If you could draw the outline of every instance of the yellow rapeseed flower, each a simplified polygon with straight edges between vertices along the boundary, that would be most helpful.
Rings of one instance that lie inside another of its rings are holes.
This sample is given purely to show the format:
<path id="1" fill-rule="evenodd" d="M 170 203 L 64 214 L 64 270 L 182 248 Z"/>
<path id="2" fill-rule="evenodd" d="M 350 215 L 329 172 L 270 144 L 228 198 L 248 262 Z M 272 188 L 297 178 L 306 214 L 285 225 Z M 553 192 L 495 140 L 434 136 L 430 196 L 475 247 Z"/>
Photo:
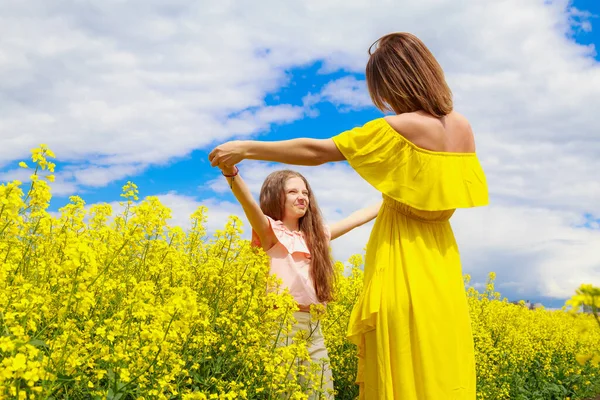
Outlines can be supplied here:
<path id="1" fill-rule="evenodd" d="M 48 212 L 51 176 L 34 175 L 33 184 L 23 189 L 18 181 L 0 184 L 0 260 L 0 326 L 7 335 L 0 335 L 0 398 L 104 398 L 115 396 L 149 399 L 244 399 L 277 398 L 305 399 L 315 391 L 307 382 L 318 377 L 321 366 L 317 363 L 304 367 L 302 361 L 308 359 L 307 342 L 311 336 L 305 332 L 288 341 L 296 305 L 288 292 L 274 293 L 282 281 L 269 275 L 269 261 L 264 251 L 252 248 L 242 237 L 244 225 L 236 216 L 211 237 L 206 237 L 207 208 L 199 207 L 191 216 L 190 230 L 169 226 L 171 211 L 154 196 L 139 200 L 139 188 L 131 181 L 123 186 L 124 210 L 116 216 L 108 203 L 86 208 L 84 199 L 73 195 L 57 214 Z M 582 286 L 566 311 L 532 310 L 503 300 L 494 287 L 495 273 L 491 273 L 482 294 L 471 286 L 466 289 L 475 341 L 477 376 L 477 399 L 536 398 L 528 392 L 558 390 L 575 398 L 592 397 L 600 384 L 600 330 L 592 312 L 598 305 L 596 293 L 590 285 Z M 362 289 L 364 256 L 357 254 L 344 263 L 336 262 L 335 301 L 311 310 L 323 330 L 339 398 L 357 398 L 356 373 L 357 349 L 346 340 L 346 327 L 353 306 Z M 54 172 L 53 153 L 45 146 L 31 151 L 36 170 Z"/>

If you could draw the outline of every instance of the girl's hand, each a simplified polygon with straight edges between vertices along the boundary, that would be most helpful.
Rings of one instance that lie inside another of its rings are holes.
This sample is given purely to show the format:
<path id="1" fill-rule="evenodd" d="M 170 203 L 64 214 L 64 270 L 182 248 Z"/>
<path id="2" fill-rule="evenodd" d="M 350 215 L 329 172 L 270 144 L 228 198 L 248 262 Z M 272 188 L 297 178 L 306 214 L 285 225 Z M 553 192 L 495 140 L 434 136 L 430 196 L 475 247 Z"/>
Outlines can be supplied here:
<path id="1" fill-rule="evenodd" d="M 217 167 L 219 167 L 223 175 L 227 175 L 229 176 L 234 175 L 236 170 L 235 166 L 220 165 Z"/>
<path id="2" fill-rule="evenodd" d="M 331 240 L 333 240 L 356 228 L 365 224 L 376 218 L 384 201 L 377 202 L 378 203 L 360 210 L 356 211 L 344 219 L 330 226 Z"/>

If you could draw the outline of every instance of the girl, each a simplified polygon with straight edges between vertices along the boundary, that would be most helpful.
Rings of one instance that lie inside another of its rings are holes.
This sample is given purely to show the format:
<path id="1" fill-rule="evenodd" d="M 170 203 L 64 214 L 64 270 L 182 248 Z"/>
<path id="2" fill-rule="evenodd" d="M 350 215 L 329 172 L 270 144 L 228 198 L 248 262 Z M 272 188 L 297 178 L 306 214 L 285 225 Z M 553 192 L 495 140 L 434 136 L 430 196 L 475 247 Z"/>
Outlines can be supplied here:
<path id="1" fill-rule="evenodd" d="M 223 166 L 222 173 L 227 179 L 234 194 L 242 206 L 253 230 L 252 235 L 253 245 L 262 247 L 270 258 L 270 272 L 278 276 L 282 281 L 282 289 L 287 288 L 298 304 L 299 311 L 294 314 L 296 322 L 290 334 L 290 339 L 299 330 L 304 330 L 311 334 L 309 349 L 312 362 L 319 363 L 328 357 L 320 327 L 310 319 L 310 306 L 314 304 L 325 304 L 332 300 L 332 289 L 334 277 L 333 263 L 329 251 L 329 242 L 358 227 L 374 219 L 378 214 L 381 203 L 355 212 L 345 219 L 328 227 L 324 224 L 321 213 L 308 182 L 300 173 L 288 170 L 282 170 L 271 173 L 264 182 L 260 194 L 260 207 L 255 201 L 247 186 L 239 174 L 238 168 Z M 324 366 L 322 385 L 326 398 L 333 399 L 333 384 L 331 371 L 328 362 Z"/>

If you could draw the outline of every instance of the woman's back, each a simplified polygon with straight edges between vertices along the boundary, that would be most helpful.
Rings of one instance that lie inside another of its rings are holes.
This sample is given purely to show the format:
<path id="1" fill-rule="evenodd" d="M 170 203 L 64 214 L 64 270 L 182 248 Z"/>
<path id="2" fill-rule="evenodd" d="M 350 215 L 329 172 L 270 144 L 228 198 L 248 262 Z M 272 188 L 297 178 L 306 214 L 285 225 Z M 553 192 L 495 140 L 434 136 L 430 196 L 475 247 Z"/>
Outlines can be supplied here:
<path id="1" fill-rule="evenodd" d="M 400 135 L 421 149 L 443 153 L 475 153 L 475 146 L 473 132 L 467 119 L 459 113 L 454 112 L 442 118 L 438 118 L 422 112 L 416 112 L 384 117 L 390 126 Z M 397 211 L 415 219 L 429 221 L 447 221 L 454 214 L 454 209 L 437 211 L 419 210 L 399 202 L 394 203 L 393 199 L 387 199 L 387 204 L 394 207 Z"/>
<path id="2" fill-rule="evenodd" d="M 415 112 L 385 117 L 386 120 L 395 131 L 417 146 L 424 149 L 437 152 L 466 153 L 471 153 L 475 152 L 475 145 L 473 133 L 468 120 L 463 116 L 457 112 L 453 112 L 441 118 L 438 118 L 422 112 Z"/>

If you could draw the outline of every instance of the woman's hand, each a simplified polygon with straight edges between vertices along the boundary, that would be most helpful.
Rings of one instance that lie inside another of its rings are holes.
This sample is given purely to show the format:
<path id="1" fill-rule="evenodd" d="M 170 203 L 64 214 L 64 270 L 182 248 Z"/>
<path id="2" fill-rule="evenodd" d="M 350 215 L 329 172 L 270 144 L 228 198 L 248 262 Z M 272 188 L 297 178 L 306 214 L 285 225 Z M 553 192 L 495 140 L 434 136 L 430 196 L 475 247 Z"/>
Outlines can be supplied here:
<path id="1" fill-rule="evenodd" d="M 209 160 L 212 167 L 219 166 L 221 169 L 226 168 L 228 170 L 240 162 L 245 159 L 245 152 L 246 154 L 245 146 L 243 141 L 231 141 L 222 144 L 214 148 L 209 155 Z"/>

